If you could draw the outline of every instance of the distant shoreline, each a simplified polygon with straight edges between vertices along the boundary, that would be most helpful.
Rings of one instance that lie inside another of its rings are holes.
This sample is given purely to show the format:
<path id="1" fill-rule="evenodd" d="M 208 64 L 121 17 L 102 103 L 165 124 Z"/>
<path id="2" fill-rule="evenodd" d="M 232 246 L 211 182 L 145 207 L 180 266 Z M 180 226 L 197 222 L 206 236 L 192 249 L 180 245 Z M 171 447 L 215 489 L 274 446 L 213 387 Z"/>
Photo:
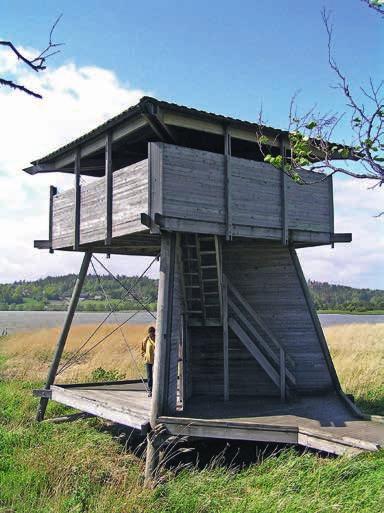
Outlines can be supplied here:
<path id="1" fill-rule="evenodd" d="M 347 315 L 384 315 L 384 309 L 362 311 L 340 310 L 321 309 L 316 311 L 319 314 L 324 314 Z M 0 312 L 39 312 L 37 313 L 46 312 L 66 312 L 66 309 L 57 309 L 53 310 L 49 309 L 45 310 L 29 310 L 25 309 L 21 310 L 0 310 Z M 78 310 L 77 313 L 110 313 L 110 310 Z M 134 311 L 145 312 L 144 308 L 136 308 L 133 310 L 116 310 L 115 313 L 125 313 Z M 151 308 L 146 311 L 156 312 L 156 308 Z"/>
<path id="2" fill-rule="evenodd" d="M 384 315 L 384 310 L 378 310 L 358 311 L 337 310 L 328 310 L 324 309 L 326 310 L 317 310 L 318 315 L 319 314 L 326 314 L 357 315 Z"/>

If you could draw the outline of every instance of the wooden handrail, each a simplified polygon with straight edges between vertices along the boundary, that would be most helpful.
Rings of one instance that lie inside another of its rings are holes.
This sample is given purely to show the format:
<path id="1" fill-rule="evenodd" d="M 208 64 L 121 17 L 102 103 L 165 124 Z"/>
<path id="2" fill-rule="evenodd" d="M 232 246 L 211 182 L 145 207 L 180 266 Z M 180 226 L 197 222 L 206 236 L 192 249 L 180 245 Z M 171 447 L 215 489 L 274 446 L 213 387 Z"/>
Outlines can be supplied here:
<path id="1" fill-rule="evenodd" d="M 272 333 L 252 307 L 241 294 L 238 290 L 231 282 L 226 275 L 226 277 L 228 288 L 228 292 L 232 294 L 236 299 L 248 313 L 253 320 L 259 325 L 269 338 L 271 342 L 275 345 L 275 349 L 279 352 L 282 348 L 281 344 L 280 344 Z M 286 355 L 286 361 L 294 368 L 294 362 L 292 358 L 288 355 Z"/>
<path id="2" fill-rule="evenodd" d="M 249 322 L 241 311 L 239 307 L 234 303 L 230 297 L 228 299 L 228 304 L 230 308 L 234 313 L 239 320 L 252 334 L 257 340 L 262 348 L 264 352 L 275 364 L 278 369 L 280 369 L 280 375 L 281 373 L 281 366 L 282 358 L 281 353 L 283 353 L 284 361 L 284 382 L 285 380 L 285 374 L 291 383 L 295 385 L 296 381 L 294 376 L 289 369 L 286 369 L 286 357 L 284 349 L 280 346 L 277 354 L 273 352 L 271 348 L 263 337 L 253 325 Z"/>

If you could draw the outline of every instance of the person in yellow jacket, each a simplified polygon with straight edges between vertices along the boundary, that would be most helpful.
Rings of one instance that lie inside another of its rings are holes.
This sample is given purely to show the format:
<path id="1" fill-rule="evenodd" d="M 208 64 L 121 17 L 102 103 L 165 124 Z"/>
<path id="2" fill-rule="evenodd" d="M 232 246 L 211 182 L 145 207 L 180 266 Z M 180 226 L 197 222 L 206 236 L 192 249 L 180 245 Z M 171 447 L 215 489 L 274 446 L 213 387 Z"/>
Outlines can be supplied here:
<path id="1" fill-rule="evenodd" d="M 148 396 L 150 397 L 152 396 L 153 374 L 153 370 L 155 347 L 155 343 L 156 335 L 155 328 L 152 326 L 148 328 L 148 334 L 142 342 L 141 350 L 142 356 L 144 360 L 146 368 L 147 376 Z"/>

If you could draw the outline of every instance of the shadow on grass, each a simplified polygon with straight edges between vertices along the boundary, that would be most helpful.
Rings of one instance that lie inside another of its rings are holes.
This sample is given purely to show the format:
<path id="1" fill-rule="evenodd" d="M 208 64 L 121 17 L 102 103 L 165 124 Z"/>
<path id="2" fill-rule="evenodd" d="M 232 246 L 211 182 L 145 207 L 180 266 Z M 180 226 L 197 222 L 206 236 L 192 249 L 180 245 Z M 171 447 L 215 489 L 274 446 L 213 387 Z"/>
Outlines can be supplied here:
<path id="1" fill-rule="evenodd" d="M 336 456 L 298 446 L 283 444 L 276 444 L 235 440 L 212 439 L 201 439 L 170 436 L 163 444 L 160 450 L 163 452 L 163 467 L 176 473 L 180 470 L 187 468 L 202 470 L 207 468 L 220 467 L 240 470 L 256 464 L 261 464 L 266 458 L 277 456 L 288 448 L 298 455 L 306 453 L 313 453 L 321 457 L 328 457 L 332 458 Z M 146 437 L 136 430 L 117 424 L 102 423 L 94 426 L 102 432 L 108 433 L 123 445 L 125 451 L 131 452 L 139 458 L 144 459 L 146 452 Z"/>
<path id="2" fill-rule="evenodd" d="M 366 397 L 356 398 L 356 404 L 363 412 L 368 414 L 375 415 L 384 416 L 384 395 L 379 396 L 375 396 L 371 397 L 367 396 Z"/>

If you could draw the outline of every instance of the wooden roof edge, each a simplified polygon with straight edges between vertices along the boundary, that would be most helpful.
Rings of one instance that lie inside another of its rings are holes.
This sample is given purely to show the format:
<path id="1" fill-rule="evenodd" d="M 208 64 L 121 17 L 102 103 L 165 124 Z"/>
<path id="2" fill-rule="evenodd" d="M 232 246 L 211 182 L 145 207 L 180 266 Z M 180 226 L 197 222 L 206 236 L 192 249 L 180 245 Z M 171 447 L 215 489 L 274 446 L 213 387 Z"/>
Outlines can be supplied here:
<path id="1" fill-rule="evenodd" d="M 273 127 L 201 110 L 161 100 L 144 95 L 136 105 L 132 106 L 88 132 L 41 158 L 31 162 L 32 165 L 22 170 L 32 175 L 40 173 L 53 172 L 73 172 L 73 170 L 64 168 L 74 159 L 73 155 L 76 148 L 89 144 L 89 153 L 84 156 L 102 147 L 102 141 L 96 141 L 109 131 L 118 130 L 118 127 L 131 123 L 136 119 L 138 128 L 148 124 L 147 116 L 148 112 L 156 112 L 161 111 L 166 126 L 170 118 L 169 114 L 174 115 L 169 124 L 176 126 L 183 126 L 180 120 L 181 116 L 186 120 L 200 120 L 203 125 L 195 125 L 197 130 L 220 133 L 220 127 L 223 134 L 226 127 L 234 129 L 233 137 L 247 140 L 256 130 L 263 129 L 271 138 L 271 143 L 282 135 L 288 139 L 289 131 Z M 345 145 L 330 142 L 328 143 L 344 149 Z M 209 123 L 211 127 L 216 125 L 217 131 L 208 129 Z M 122 130 L 118 137 L 124 137 L 124 130 Z M 335 155 L 335 160 L 340 159 L 340 155 Z M 175 115 L 179 117 L 179 121 Z"/>

